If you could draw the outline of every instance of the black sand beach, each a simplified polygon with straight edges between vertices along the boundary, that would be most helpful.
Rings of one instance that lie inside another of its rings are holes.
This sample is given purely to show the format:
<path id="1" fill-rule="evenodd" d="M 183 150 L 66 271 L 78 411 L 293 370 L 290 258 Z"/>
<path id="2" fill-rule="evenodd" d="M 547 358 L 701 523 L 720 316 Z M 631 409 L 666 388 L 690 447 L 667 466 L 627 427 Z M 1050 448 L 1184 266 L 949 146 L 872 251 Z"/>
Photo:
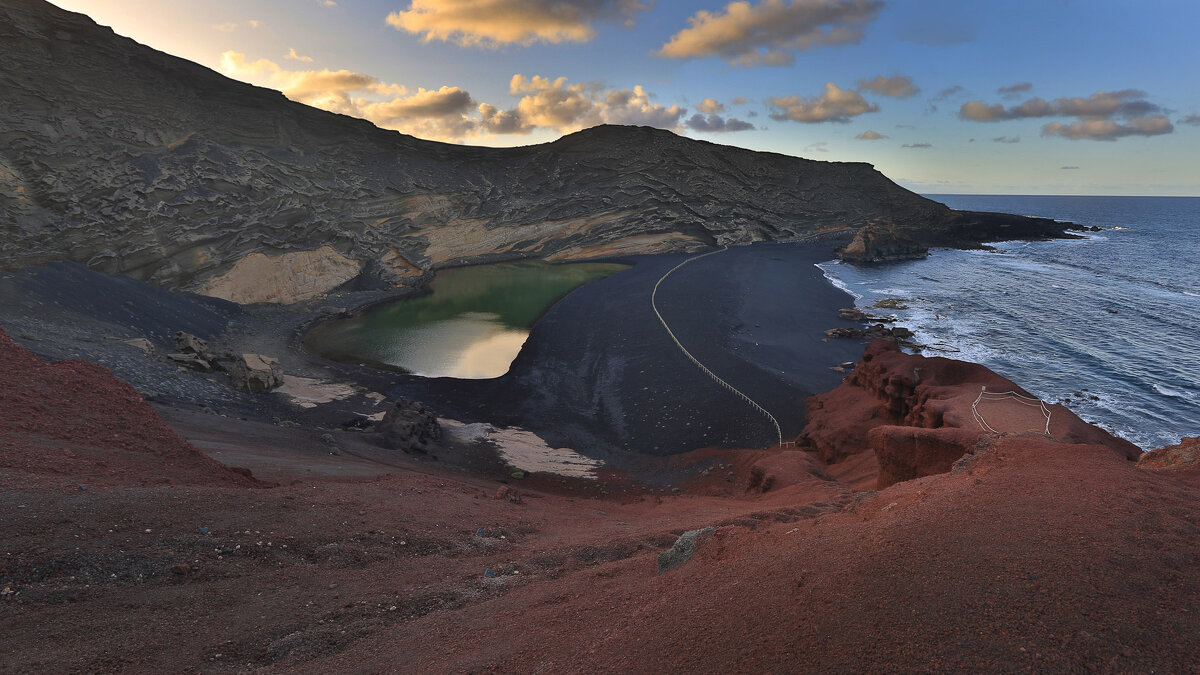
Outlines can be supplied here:
<path id="1" fill-rule="evenodd" d="M 253 395 L 231 390 L 218 376 L 181 370 L 165 360 L 174 330 L 195 332 L 221 351 L 263 353 L 280 359 L 285 372 L 423 401 L 442 417 L 529 429 L 556 447 L 568 447 L 620 467 L 638 456 L 665 456 L 705 447 L 764 447 L 776 442 L 771 422 L 695 368 L 670 339 L 650 307 L 650 292 L 663 274 L 691 255 L 662 255 L 620 259 L 633 268 L 581 286 L 551 307 L 535 327 L 508 374 L 492 380 L 430 379 L 330 361 L 302 350 L 300 329 L 323 316 L 317 304 L 286 306 L 256 305 L 241 307 L 188 294 L 172 293 L 124 277 L 103 275 L 69 263 L 31 269 L 0 280 L 0 318 L 18 341 L 50 360 L 81 357 L 104 364 L 148 397 L 168 420 L 189 420 L 193 414 L 218 414 L 233 420 L 274 424 L 291 420 L 309 429 L 315 449 L 321 432 L 383 409 L 361 395 L 307 409 L 296 408 L 281 394 Z M 804 424 L 804 398 L 834 388 L 843 377 L 828 367 L 860 357 L 862 345 L 854 340 L 822 340 L 826 328 L 850 324 L 837 318 L 836 309 L 851 304 L 849 296 L 827 282 L 814 264 L 833 257 L 829 244 L 758 244 L 717 253 L 684 265 L 660 285 L 657 307 L 684 345 L 709 368 L 776 416 L 785 439 L 796 435 Z M 318 304 L 356 307 L 387 297 L 378 292 L 337 295 Z M 148 336 L 159 354 L 150 357 L 120 340 Z M 240 443 L 236 429 L 228 428 L 229 443 Z"/>
<path id="2" fill-rule="evenodd" d="M 665 332 L 650 307 L 650 291 L 662 275 L 690 255 L 664 255 L 622 259 L 634 268 L 582 286 L 554 305 L 537 324 L 508 374 L 495 380 L 471 381 L 403 376 L 389 394 L 421 399 L 448 416 L 528 428 L 553 444 L 600 457 L 627 452 L 664 456 L 704 447 L 757 447 L 775 444 L 775 430 L 767 419 L 711 380 L 687 360 Z M 862 346 L 856 341 L 822 340 L 824 329 L 849 323 L 838 320 L 836 310 L 852 303 L 848 295 L 829 284 L 815 264 L 833 258 L 828 244 L 763 244 L 730 249 L 683 266 L 660 286 L 657 306 L 683 344 L 714 372 L 766 408 L 779 420 L 785 439 L 798 433 L 804 422 L 804 398 L 837 386 L 842 376 L 828 367 L 859 358 Z"/>

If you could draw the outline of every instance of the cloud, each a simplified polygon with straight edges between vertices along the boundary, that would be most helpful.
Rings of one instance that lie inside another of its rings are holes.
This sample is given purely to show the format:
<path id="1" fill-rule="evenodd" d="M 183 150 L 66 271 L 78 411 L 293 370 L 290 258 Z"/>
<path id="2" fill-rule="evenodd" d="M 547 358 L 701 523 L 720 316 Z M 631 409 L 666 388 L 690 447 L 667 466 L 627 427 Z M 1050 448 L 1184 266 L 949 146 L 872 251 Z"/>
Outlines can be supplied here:
<path id="1" fill-rule="evenodd" d="M 304 62 L 313 62 L 314 59 L 311 57 L 299 55 L 294 48 L 289 48 L 289 52 L 284 58 Z"/>
<path id="2" fill-rule="evenodd" d="M 1079 166 L 1075 166 L 1069 165 L 1067 166 L 1062 166 L 1061 165 L 1060 170 L 1076 170 L 1080 168 Z"/>
<path id="3" fill-rule="evenodd" d="M 801 98 L 795 96 L 781 97 L 771 97 L 767 99 L 768 106 L 776 110 L 770 113 L 771 118 L 779 121 L 788 120 L 805 123 L 838 122 L 848 122 L 851 118 L 865 113 L 878 111 L 878 106 L 869 103 L 856 91 L 838 88 L 834 83 L 830 82 L 825 85 L 823 93 L 819 97 Z"/>
<path id="4" fill-rule="evenodd" d="M 1151 116 L 1129 119 L 1125 124 L 1110 120 L 1084 120 L 1069 124 L 1055 122 L 1042 126 L 1042 136 L 1059 136 L 1073 140 L 1089 140 L 1112 141 L 1125 136 L 1152 136 L 1172 133 L 1174 128 L 1166 116 Z"/>
<path id="5" fill-rule="evenodd" d="M 1069 123 L 1055 122 L 1044 125 L 1041 131 L 1042 136 L 1058 136 L 1074 140 L 1094 140 L 1111 141 L 1128 136 L 1152 136 L 1172 133 L 1174 128 L 1161 107 L 1145 99 L 1146 93 L 1135 88 L 1110 92 L 1099 91 L 1086 98 L 1078 97 L 1063 97 L 1048 101 L 1035 97 L 1010 108 L 1000 104 L 987 104 L 980 101 L 968 101 L 961 106 L 959 116 L 965 120 L 983 122 L 1057 116 L 1078 118 L 1076 122 Z"/>
<path id="6" fill-rule="evenodd" d="M 326 7 L 337 7 L 338 3 L 334 0 L 322 0 L 321 4 Z"/>
<path id="7" fill-rule="evenodd" d="M 1022 82 L 1011 85 L 998 88 L 997 93 L 1006 98 L 1014 97 L 1031 90 L 1033 86 L 1032 83 L 1026 82 Z"/>
<path id="8" fill-rule="evenodd" d="M 364 118 L 379 126 L 424 138 L 455 142 L 484 135 L 527 134 L 542 127 L 565 133 L 601 124 L 645 125 L 681 131 L 686 108 L 653 102 L 653 96 L 639 85 L 629 89 L 610 88 L 596 83 L 571 84 L 565 78 L 527 77 L 517 73 L 510 81 L 510 94 L 519 98 L 515 107 L 505 110 L 489 103 L 476 101 L 467 90 L 452 85 L 431 89 L 421 88 L 411 93 L 402 85 L 383 82 L 369 75 L 345 70 L 287 70 L 267 59 L 250 61 L 242 53 L 227 51 L 221 57 L 221 70 L 231 77 L 278 89 L 290 99 L 330 111 Z M 749 123 L 733 118 L 695 115 L 688 127 L 706 131 L 738 131 L 753 128 Z"/>
<path id="9" fill-rule="evenodd" d="M 261 22 L 260 22 L 256 20 L 250 20 L 246 23 L 252 28 L 258 28 L 261 26 Z"/>
<path id="10" fill-rule="evenodd" d="M 1200 126 L 1200 115 L 1196 115 L 1192 114 L 1194 115 L 1189 115 L 1177 121 L 1178 124 L 1185 125 L 1196 126 Z"/>
<path id="11" fill-rule="evenodd" d="M 427 42 L 438 40 L 454 42 L 460 45 L 492 48 L 505 44 L 530 45 L 534 43 L 586 42 L 594 38 L 593 22 L 623 18 L 630 23 L 635 12 L 648 8 L 648 3 L 641 0 L 412 0 L 409 9 L 390 13 L 385 21 L 396 29 L 419 35 Z"/>
<path id="12" fill-rule="evenodd" d="M 1127 89 L 1113 92 L 1098 91 L 1087 98 L 1058 98 L 1051 102 L 1038 98 L 1029 99 L 1015 106 L 1006 108 L 1003 104 L 986 104 L 980 101 L 968 101 L 960 107 L 960 117 L 966 120 L 984 122 L 1050 116 L 1070 116 L 1088 119 L 1103 119 L 1115 116 L 1124 117 L 1142 116 L 1162 111 L 1160 107 L 1145 100 L 1146 93 L 1139 90 Z"/>
<path id="13" fill-rule="evenodd" d="M 701 112 L 711 114 L 720 113 L 725 110 L 725 106 L 714 99 L 710 98 L 705 98 L 696 108 Z"/>
<path id="14" fill-rule="evenodd" d="M 879 133 L 872 130 L 867 130 L 855 136 L 856 139 L 863 140 L 879 140 L 888 138 L 888 136 Z"/>
<path id="15" fill-rule="evenodd" d="M 735 97 L 732 101 L 732 105 L 743 105 L 747 103 L 748 99 L 742 96 L 738 96 L 740 97 Z"/>
<path id="16" fill-rule="evenodd" d="M 687 109 L 676 105 L 666 106 L 652 102 L 650 94 L 640 85 L 627 89 L 608 89 L 594 83 L 570 84 L 564 76 L 553 80 L 539 76 L 527 77 L 517 73 L 510 82 L 510 92 L 514 95 L 523 94 L 516 108 L 525 124 L 552 128 L 564 133 L 601 124 L 619 124 L 642 125 L 668 129 L 678 129 Z"/>
<path id="17" fill-rule="evenodd" d="M 919 149 L 924 149 L 933 147 L 933 145 L 929 143 L 914 143 L 912 144 L 905 144 L 900 147 L 904 148 Z"/>
<path id="18" fill-rule="evenodd" d="M 234 22 L 226 22 L 228 23 L 216 24 L 212 25 L 211 28 L 222 32 L 233 32 L 238 26 L 238 24 Z"/>
<path id="19" fill-rule="evenodd" d="M 364 116 L 372 120 L 387 126 L 394 125 L 402 121 L 417 118 L 444 117 L 461 114 L 475 107 L 475 102 L 468 92 L 457 87 L 444 86 L 436 90 L 429 90 L 422 88 L 410 96 L 395 98 L 385 102 L 369 104 L 364 107 Z"/>
<path id="20" fill-rule="evenodd" d="M 735 118 L 727 118 L 714 114 L 705 115 L 695 114 L 685 122 L 684 126 L 695 131 L 713 133 L 742 131 L 755 129 L 754 124 Z"/>
<path id="21" fill-rule="evenodd" d="M 1014 137 L 1002 136 L 1000 137 L 992 138 L 992 142 L 1011 144 L 1020 142 L 1020 137 L 1018 136 Z"/>
<path id="22" fill-rule="evenodd" d="M 822 47 L 858 43 L 862 38 L 864 25 L 874 20 L 884 3 L 880 0 L 763 0 L 756 4 L 741 0 L 726 5 L 723 11 L 700 11 L 688 18 L 688 27 L 672 35 L 656 54 L 663 57 L 684 59 L 717 56 L 734 65 L 745 66 L 767 65 L 771 66 L 790 65 L 795 61 L 794 52 Z"/>
<path id="23" fill-rule="evenodd" d="M 937 103 L 948 99 L 962 92 L 965 89 L 959 85 L 954 85 L 942 89 L 933 97 L 927 100 L 929 112 L 937 112 L 938 108 Z"/>
<path id="24" fill-rule="evenodd" d="M 829 143 L 822 141 L 810 144 L 804 148 L 804 152 L 828 152 L 827 145 Z"/>
<path id="25" fill-rule="evenodd" d="M 277 89 L 290 99 L 327 110 L 349 115 L 362 116 L 363 112 L 356 97 L 371 92 L 403 92 L 403 88 L 398 85 L 385 85 L 374 77 L 346 70 L 332 71 L 327 69 L 319 70 L 290 71 L 267 59 L 248 61 L 244 54 L 233 51 L 225 51 L 221 57 L 221 71 L 231 77 L 264 85 Z"/>
<path id="26" fill-rule="evenodd" d="M 877 76 L 871 80 L 861 79 L 857 82 L 859 90 L 866 90 L 880 95 L 899 98 L 907 98 L 916 94 L 920 91 L 915 85 L 911 77 L 900 75 L 894 75 L 889 77 Z"/>

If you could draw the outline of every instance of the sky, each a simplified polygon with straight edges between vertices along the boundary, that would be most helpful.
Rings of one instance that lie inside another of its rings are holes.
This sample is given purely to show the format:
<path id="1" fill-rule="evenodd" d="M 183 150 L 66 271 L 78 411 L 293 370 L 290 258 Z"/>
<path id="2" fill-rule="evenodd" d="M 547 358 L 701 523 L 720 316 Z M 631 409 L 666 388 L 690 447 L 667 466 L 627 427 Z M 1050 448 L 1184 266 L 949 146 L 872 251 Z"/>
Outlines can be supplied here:
<path id="1" fill-rule="evenodd" d="M 901 185 L 922 193 L 1200 195 L 1200 4 L 1192 0 L 755 0 L 737 2 L 641 0 L 67 0 L 53 0 L 144 44 L 204 65 L 235 79 L 280 90 L 291 99 L 424 138 L 477 145 L 510 146 L 546 142 L 597 123 L 647 124 L 703 140 L 820 160 L 869 162 Z"/>

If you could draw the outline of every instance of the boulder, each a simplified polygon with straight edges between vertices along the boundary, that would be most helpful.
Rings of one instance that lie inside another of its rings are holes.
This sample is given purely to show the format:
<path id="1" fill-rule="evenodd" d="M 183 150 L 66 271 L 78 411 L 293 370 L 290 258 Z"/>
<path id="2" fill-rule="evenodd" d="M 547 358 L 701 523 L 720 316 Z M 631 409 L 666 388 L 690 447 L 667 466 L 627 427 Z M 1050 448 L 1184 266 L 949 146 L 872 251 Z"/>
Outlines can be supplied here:
<path id="1" fill-rule="evenodd" d="M 207 342 L 199 337 L 182 331 L 177 331 L 174 337 L 177 351 L 181 353 L 190 354 L 202 355 L 207 355 Z"/>
<path id="2" fill-rule="evenodd" d="M 260 393 L 269 391 L 281 385 L 283 374 L 277 359 L 257 354 L 243 354 L 233 362 L 229 370 L 232 378 L 232 383 L 235 388 L 252 393 Z"/>
<path id="3" fill-rule="evenodd" d="M 435 414 L 419 402 L 400 397 L 393 404 L 377 427 L 377 431 L 382 434 L 383 443 L 386 447 L 408 453 L 413 452 L 424 454 L 440 446 L 442 435 L 442 429 Z"/>
<path id="4" fill-rule="evenodd" d="M 194 353 L 169 353 L 166 357 L 172 361 L 186 367 L 203 372 L 210 372 L 215 369 L 214 363 L 204 356 Z"/>
<path id="5" fill-rule="evenodd" d="M 699 543 L 711 536 L 716 531 L 712 525 L 704 528 L 685 532 L 680 536 L 669 550 L 665 551 L 658 556 L 657 562 L 658 572 L 662 573 L 677 568 L 691 559 L 697 549 Z"/>

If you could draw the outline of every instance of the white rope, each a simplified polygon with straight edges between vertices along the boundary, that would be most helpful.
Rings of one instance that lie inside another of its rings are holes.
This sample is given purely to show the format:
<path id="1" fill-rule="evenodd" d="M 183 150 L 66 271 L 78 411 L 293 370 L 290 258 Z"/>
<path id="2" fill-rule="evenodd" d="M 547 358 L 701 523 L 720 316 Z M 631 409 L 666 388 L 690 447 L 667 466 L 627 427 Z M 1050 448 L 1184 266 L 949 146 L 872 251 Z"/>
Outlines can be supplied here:
<path id="1" fill-rule="evenodd" d="M 991 433 L 1001 433 L 989 425 L 977 408 L 979 404 L 986 396 L 986 400 L 1002 400 L 1010 398 L 1014 399 L 1018 402 L 1033 407 L 1039 407 L 1045 418 L 1045 435 L 1050 435 L 1051 412 L 1040 399 L 1023 395 L 1014 391 L 1000 392 L 988 392 L 984 384 L 979 394 L 971 406 L 973 416 L 982 429 Z"/>
<path id="2" fill-rule="evenodd" d="M 668 325 L 656 306 L 656 295 L 660 284 L 669 276 L 678 269 L 691 262 L 705 257 L 726 251 L 729 247 L 724 247 L 717 251 L 713 251 L 686 259 L 665 273 L 655 284 L 651 296 L 651 304 L 653 310 L 669 336 L 686 357 L 704 373 L 727 390 L 737 396 L 750 406 L 756 411 L 768 418 L 777 433 L 778 445 L 783 446 L 781 430 L 779 423 L 773 415 L 745 394 L 718 376 L 705 366 L 685 348 Z"/>

